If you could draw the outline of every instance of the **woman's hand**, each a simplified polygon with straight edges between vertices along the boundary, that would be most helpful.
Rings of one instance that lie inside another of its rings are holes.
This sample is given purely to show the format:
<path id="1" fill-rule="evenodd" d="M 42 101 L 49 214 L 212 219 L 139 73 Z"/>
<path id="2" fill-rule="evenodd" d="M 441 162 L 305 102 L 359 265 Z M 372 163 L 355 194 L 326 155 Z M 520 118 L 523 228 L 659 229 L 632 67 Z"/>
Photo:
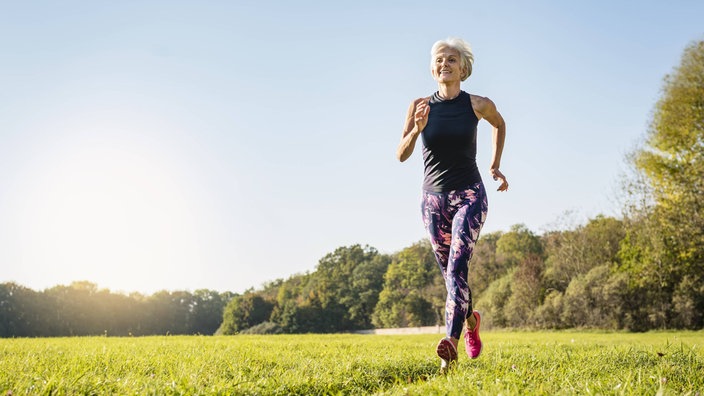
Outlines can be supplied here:
<path id="1" fill-rule="evenodd" d="M 501 184 L 497 190 L 498 191 L 507 191 L 509 185 L 507 181 L 505 176 L 503 174 L 498 168 L 492 168 L 491 167 L 490 172 L 494 180 L 501 180 Z"/>
<path id="2" fill-rule="evenodd" d="M 428 120 L 428 116 L 430 109 L 429 104 L 429 100 L 426 98 L 417 103 L 414 116 L 414 121 L 418 132 L 422 132 L 427 124 Z"/>
<path id="3" fill-rule="evenodd" d="M 397 159 L 402 162 L 409 158 L 413 151 L 415 146 L 416 140 L 427 124 L 428 120 L 428 116 L 430 109 L 428 103 L 430 98 L 419 98 L 411 102 L 407 112 L 402 137 L 397 150 Z"/>

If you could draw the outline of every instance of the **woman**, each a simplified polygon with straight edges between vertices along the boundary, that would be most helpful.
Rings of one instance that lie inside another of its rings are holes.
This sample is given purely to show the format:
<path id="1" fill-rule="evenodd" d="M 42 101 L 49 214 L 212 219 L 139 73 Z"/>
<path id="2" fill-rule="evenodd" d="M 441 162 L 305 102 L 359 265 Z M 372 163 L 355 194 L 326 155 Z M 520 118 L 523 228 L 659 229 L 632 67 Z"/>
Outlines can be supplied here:
<path id="1" fill-rule="evenodd" d="M 476 162 L 476 135 L 478 121 L 485 118 L 493 127 L 493 153 L 490 171 L 492 178 L 501 182 L 497 191 L 505 191 L 509 188 L 506 178 L 499 169 L 505 138 L 505 124 L 494 103 L 487 98 L 466 93 L 460 89 L 460 84 L 471 75 L 473 58 L 469 44 L 462 39 L 452 38 L 434 43 L 431 51 L 431 72 L 438 85 L 438 91 L 431 96 L 414 100 L 409 107 L 401 141 L 396 155 L 402 163 L 412 154 L 418 137 L 422 136 L 423 146 L 424 174 L 422 208 L 423 221 L 430 238 L 430 242 L 446 283 L 447 295 L 445 310 L 446 334 L 436 348 L 444 369 L 457 359 L 457 346 L 465 324 L 466 328 L 464 335 L 466 353 L 473 359 L 478 357 L 483 347 L 479 336 L 480 314 L 473 310 L 470 290 L 467 282 L 469 262 L 487 213 L 487 197 Z"/>

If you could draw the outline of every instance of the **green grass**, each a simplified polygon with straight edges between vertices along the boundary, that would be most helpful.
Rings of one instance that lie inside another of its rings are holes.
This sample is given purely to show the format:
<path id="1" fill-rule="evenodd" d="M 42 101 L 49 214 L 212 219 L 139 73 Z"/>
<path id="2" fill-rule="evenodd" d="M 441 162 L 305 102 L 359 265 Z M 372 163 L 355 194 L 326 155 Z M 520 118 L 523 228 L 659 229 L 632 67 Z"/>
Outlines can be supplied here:
<path id="1" fill-rule="evenodd" d="M 173 336 L 126 338 L 97 337 L 40 339 L 0 339 L 0 395 L 131 394 L 137 395 L 246 394 L 382 394 L 386 395 L 505 394 L 625 394 L 629 395 L 658 394 L 704 394 L 704 332 L 659 332 L 639 334 L 582 332 L 484 332 L 483 338 L 485 345 L 483 355 L 475 361 L 461 355 L 459 364 L 446 375 L 438 374 L 439 362 L 433 351 L 439 335 L 307 335 L 200 337 Z"/>

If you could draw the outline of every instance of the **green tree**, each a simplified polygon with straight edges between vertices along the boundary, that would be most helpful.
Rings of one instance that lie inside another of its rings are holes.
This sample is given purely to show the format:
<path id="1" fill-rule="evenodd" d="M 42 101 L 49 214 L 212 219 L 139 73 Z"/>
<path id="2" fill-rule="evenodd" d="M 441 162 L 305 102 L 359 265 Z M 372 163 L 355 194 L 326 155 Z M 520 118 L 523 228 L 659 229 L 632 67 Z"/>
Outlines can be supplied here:
<path id="1" fill-rule="evenodd" d="M 508 327 L 510 323 L 505 312 L 505 307 L 512 294 L 512 281 L 518 268 L 513 268 L 500 278 L 492 281 L 488 288 L 483 292 L 480 298 L 476 301 L 475 306 L 483 313 L 482 318 L 482 326 L 487 328 L 500 327 Z"/>
<path id="2" fill-rule="evenodd" d="M 98 290 L 97 285 L 86 281 L 76 281 L 67 286 L 62 285 L 54 287 L 45 291 L 45 295 L 53 300 L 55 311 L 53 320 L 55 324 L 61 326 L 60 334 L 74 336 L 96 335 L 107 333 L 109 324 L 105 322 L 108 313 L 102 303 L 101 299 L 105 293 Z"/>
<path id="3" fill-rule="evenodd" d="M 539 237 L 536 235 L 523 224 L 518 224 L 511 227 L 510 231 L 502 235 L 496 242 L 496 252 L 498 256 L 498 260 L 502 263 L 502 267 L 507 269 L 515 267 L 529 256 L 536 256 L 542 258 L 544 253 L 544 249 Z"/>
<path id="4" fill-rule="evenodd" d="M 167 291 L 163 290 L 155 293 L 145 299 L 143 305 L 146 316 L 143 330 L 145 334 L 190 334 L 189 323 L 189 318 L 193 301 L 193 297 L 189 292 L 183 291 Z"/>
<path id="5" fill-rule="evenodd" d="M 326 325 L 319 331 L 340 331 L 365 328 L 369 327 L 372 313 L 382 286 L 382 277 L 385 272 L 390 260 L 386 258 L 379 258 L 379 254 L 374 248 L 367 246 L 354 245 L 347 247 L 341 247 L 323 257 L 319 262 L 315 272 L 312 276 L 313 280 L 304 291 L 307 301 L 303 305 L 321 309 Z"/>
<path id="6" fill-rule="evenodd" d="M 231 299 L 224 310 L 222 323 L 217 333 L 227 335 L 236 334 L 244 330 L 269 320 L 271 316 L 274 306 L 273 302 L 267 301 L 254 291 L 249 291 L 242 295 L 236 296 Z"/>
<path id="7" fill-rule="evenodd" d="M 516 327 L 522 327 L 533 324 L 533 313 L 542 301 L 543 293 L 541 281 L 544 265 L 542 258 L 536 255 L 531 255 L 524 258 L 515 269 L 513 273 L 511 287 L 511 294 L 506 303 L 504 310 L 504 315 L 511 326 Z"/>
<path id="8" fill-rule="evenodd" d="M 503 234 L 502 232 L 498 231 L 492 233 L 482 234 L 476 244 L 470 264 L 468 281 L 472 292 L 473 298 L 479 297 L 488 287 L 491 282 L 499 278 L 505 274 L 508 269 L 497 259 L 497 243 Z"/>
<path id="9" fill-rule="evenodd" d="M 48 336 L 54 335 L 54 327 L 51 322 L 52 304 L 43 294 L 12 282 L 0 284 L 0 337 L 25 337 Z"/>
<path id="10" fill-rule="evenodd" d="M 373 324 L 377 327 L 398 327 L 432 325 L 444 322 L 443 316 L 445 300 L 445 289 L 441 274 L 429 243 L 424 240 L 400 251 L 393 259 L 384 276 L 384 287 L 381 293 L 372 318 Z"/>
<path id="11" fill-rule="evenodd" d="M 646 315 L 633 315 L 648 318 L 645 327 L 671 327 L 675 326 L 700 327 L 704 325 L 704 297 L 693 284 L 702 283 L 704 270 L 704 41 L 696 41 L 687 46 L 678 65 L 673 72 L 665 77 L 661 97 L 655 106 L 644 145 L 633 153 L 631 157 L 636 175 L 631 186 L 631 192 L 647 192 L 647 197 L 638 201 L 646 205 L 630 205 L 628 230 L 620 252 L 623 263 L 622 270 L 629 273 L 631 291 L 645 293 L 651 311 Z"/>
<path id="12" fill-rule="evenodd" d="M 204 289 L 199 289 L 194 292 L 191 306 L 189 308 L 189 325 L 188 334 L 198 334 L 211 335 L 218 329 L 223 319 L 224 309 L 232 296 L 230 293 L 219 293 L 215 291 Z"/>
<path id="13" fill-rule="evenodd" d="M 543 302 L 535 311 L 534 318 L 536 326 L 540 328 L 559 329 L 566 327 L 561 317 L 562 317 L 564 293 L 554 289 L 547 292 Z"/>
<path id="14" fill-rule="evenodd" d="M 621 242 L 625 235 L 625 227 L 622 221 L 614 218 L 600 215 L 588 221 L 586 225 L 579 226 L 572 230 L 550 233 L 544 238 L 546 249 L 546 259 L 545 282 L 548 288 L 564 291 L 574 277 L 586 273 L 596 266 L 618 262 L 618 254 Z"/>
<path id="15" fill-rule="evenodd" d="M 609 265 L 602 265 L 593 268 L 585 274 L 574 278 L 564 294 L 563 302 L 562 321 L 569 327 L 583 327 L 607 329 L 619 329 L 625 326 L 623 315 L 624 300 L 626 293 L 627 281 L 624 274 L 612 274 Z"/>
<path id="16" fill-rule="evenodd" d="M 357 297 L 357 301 L 349 306 L 349 312 L 350 318 L 357 328 L 370 328 L 372 325 L 372 316 L 377 303 L 379 299 L 379 295 L 383 287 L 384 275 L 388 269 L 391 259 L 389 255 L 377 255 L 371 260 L 367 260 L 361 263 L 353 270 L 352 279 L 352 289 Z"/>

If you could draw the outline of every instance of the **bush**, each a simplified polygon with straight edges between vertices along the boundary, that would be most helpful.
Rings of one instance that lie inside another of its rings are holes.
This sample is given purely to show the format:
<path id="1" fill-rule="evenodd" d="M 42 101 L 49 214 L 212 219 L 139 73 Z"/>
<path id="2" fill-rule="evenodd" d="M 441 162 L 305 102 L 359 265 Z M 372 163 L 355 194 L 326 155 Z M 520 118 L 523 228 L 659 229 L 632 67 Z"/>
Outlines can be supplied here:
<path id="1" fill-rule="evenodd" d="M 486 328 L 499 327 L 506 327 L 508 323 L 504 313 L 504 307 L 511 295 L 511 284 L 515 270 L 513 270 L 491 283 L 487 289 L 477 301 L 474 308 L 482 311 L 482 326 Z"/>

